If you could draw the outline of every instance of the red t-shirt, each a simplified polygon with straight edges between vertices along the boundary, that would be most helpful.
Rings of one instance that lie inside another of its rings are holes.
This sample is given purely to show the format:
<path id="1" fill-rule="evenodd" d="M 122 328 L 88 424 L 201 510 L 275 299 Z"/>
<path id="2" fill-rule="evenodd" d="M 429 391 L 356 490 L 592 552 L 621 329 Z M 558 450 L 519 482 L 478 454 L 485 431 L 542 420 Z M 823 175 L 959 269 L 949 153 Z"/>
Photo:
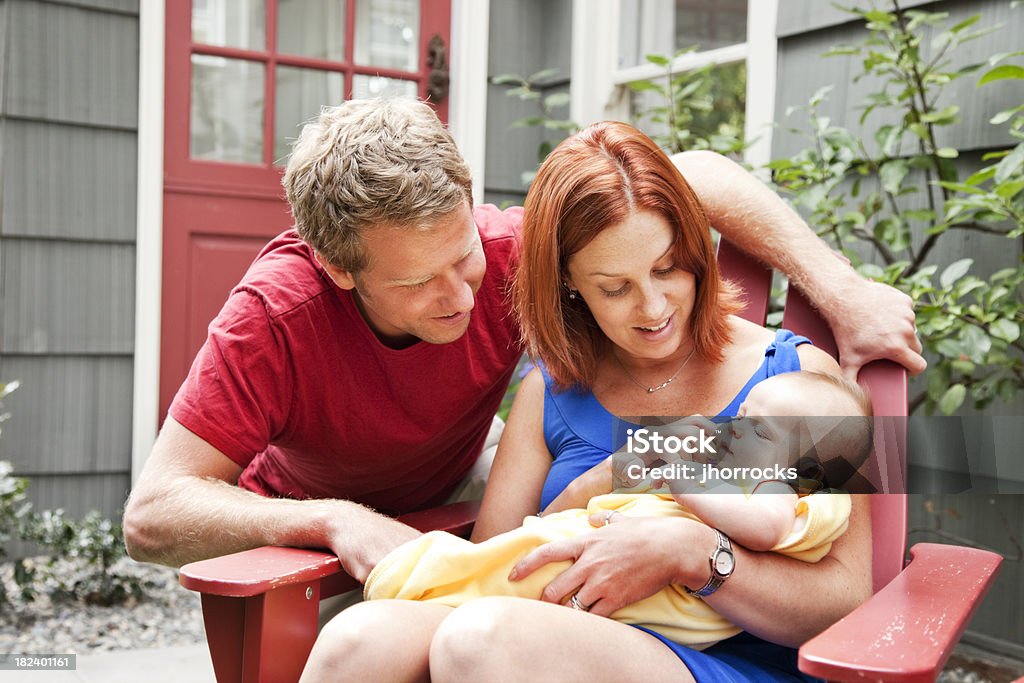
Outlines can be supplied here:
<path id="1" fill-rule="evenodd" d="M 169 410 L 172 417 L 244 468 L 238 484 L 263 495 L 296 498 L 339 498 L 357 501 L 392 515 L 441 503 L 474 464 L 521 352 L 518 329 L 507 303 L 507 285 L 518 258 L 521 208 L 502 210 L 486 205 L 473 209 L 488 267 L 466 333 L 454 343 L 439 345 L 420 342 L 399 351 L 383 346 L 358 312 L 351 292 L 336 287 L 313 257 L 311 249 L 292 230 L 281 234 L 264 248 L 209 328 L 209 335 Z"/>

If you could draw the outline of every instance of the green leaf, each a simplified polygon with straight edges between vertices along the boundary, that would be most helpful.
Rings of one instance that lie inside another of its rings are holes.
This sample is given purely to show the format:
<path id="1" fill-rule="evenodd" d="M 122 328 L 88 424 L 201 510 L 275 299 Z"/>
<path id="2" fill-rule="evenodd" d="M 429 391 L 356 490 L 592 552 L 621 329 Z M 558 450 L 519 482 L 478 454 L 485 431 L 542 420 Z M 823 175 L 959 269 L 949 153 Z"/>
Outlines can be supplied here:
<path id="1" fill-rule="evenodd" d="M 1024 188 L 1024 180 L 1019 180 L 1017 181 L 1008 181 L 997 185 L 995 189 L 997 196 L 1005 200 L 1010 200 Z"/>
<path id="2" fill-rule="evenodd" d="M 966 275 L 973 263 L 973 259 L 969 258 L 963 258 L 949 265 L 943 272 L 940 277 L 940 285 L 944 288 L 949 288 L 956 282 Z"/>
<path id="3" fill-rule="evenodd" d="M 997 320 L 988 328 L 991 335 L 1008 343 L 1012 343 L 1020 337 L 1020 328 L 1019 324 L 1011 320 L 1004 318 Z"/>
<path id="4" fill-rule="evenodd" d="M 904 211 L 904 217 L 909 220 L 930 222 L 935 220 L 935 212 L 928 209 L 919 209 L 917 210 L 908 210 Z"/>
<path id="5" fill-rule="evenodd" d="M 816 107 L 822 103 L 828 94 L 834 87 L 834 85 L 827 85 L 818 89 L 812 96 L 809 101 L 810 107 Z"/>
<path id="6" fill-rule="evenodd" d="M 493 84 L 502 85 L 516 83 L 514 84 L 524 85 L 525 83 L 524 79 L 520 76 L 513 74 L 503 74 L 493 77 L 491 81 Z"/>
<path id="7" fill-rule="evenodd" d="M 901 184 L 908 172 L 908 165 L 906 161 L 901 159 L 897 159 L 884 163 L 880 170 L 880 178 L 883 189 L 891 194 L 897 194 Z"/>
<path id="8" fill-rule="evenodd" d="M 978 22 L 981 18 L 981 14 L 975 14 L 952 27 L 949 31 L 952 33 L 957 33 L 969 27 Z"/>
<path id="9" fill-rule="evenodd" d="M 966 396 L 966 387 L 962 384 L 955 384 L 946 390 L 939 402 L 939 408 L 944 415 L 952 415 L 963 403 Z"/>
<path id="10" fill-rule="evenodd" d="M 1013 175 L 1017 174 L 1024 162 L 1024 144 L 1020 144 L 1006 157 L 997 165 L 994 178 L 996 183 L 1002 183 Z"/>
<path id="11" fill-rule="evenodd" d="M 857 268 L 857 272 L 863 277 L 873 279 L 879 279 L 883 278 L 885 274 L 883 269 L 879 265 L 872 263 L 865 263 Z"/>
<path id="12" fill-rule="evenodd" d="M 531 89 L 527 86 L 520 86 L 511 89 L 506 92 L 506 95 L 510 97 L 516 97 L 522 100 L 539 100 L 542 95 L 538 92 Z"/>
<path id="13" fill-rule="evenodd" d="M 997 53 L 988 58 L 988 63 L 993 66 L 1008 58 L 1024 55 L 1024 51 L 1016 51 L 1014 52 L 1007 52 Z"/>
<path id="14" fill-rule="evenodd" d="M 995 81 L 1007 79 L 1024 79 L 1024 67 L 1013 65 L 1001 65 L 986 73 L 978 82 L 978 87 Z"/>
<path id="15" fill-rule="evenodd" d="M 963 360 L 957 359 L 950 362 L 950 364 L 953 369 L 964 374 L 971 374 L 976 369 L 976 365 L 972 362 L 968 360 Z"/>
<path id="16" fill-rule="evenodd" d="M 941 148 L 936 151 L 936 155 L 943 158 L 953 159 L 959 157 L 959 152 L 954 148 L 945 147 Z"/>
<path id="17" fill-rule="evenodd" d="M 532 83 L 535 83 L 539 81 L 546 81 L 556 76 L 560 71 L 556 68 L 545 68 L 531 75 L 527 80 Z"/>
<path id="18" fill-rule="evenodd" d="M 936 345 L 936 351 L 944 356 L 952 358 L 958 358 L 961 354 L 961 346 L 955 339 L 941 339 Z M 933 389 L 933 378 L 929 378 L 929 389 Z M 940 380 L 936 380 L 944 387 L 946 381 Z M 938 396 L 936 392 L 933 396 Z"/>
<path id="19" fill-rule="evenodd" d="M 544 98 L 544 107 L 547 109 L 552 109 L 565 106 L 570 103 L 570 95 L 567 93 L 554 93 Z"/>
<path id="20" fill-rule="evenodd" d="M 544 128 L 551 130 L 562 130 L 571 133 L 579 129 L 576 123 L 570 120 L 547 119 L 544 123 Z"/>
<path id="21" fill-rule="evenodd" d="M 966 350 L 969 357 L 977 363 L 983 363 L 985 355 L 991 350 L 991 339 L 987 333 L 978 327 L 971 325 L 967 325 L 962 331 L 961 335 L 963 346 Z"/>
<path id="22" fill-rule="evenodd" d="M 649 80 L 642 80 L 638 81 L 633 81 L 628 83 L 628 87 L 632 90 L 636 92 L 652 91 L 653 90 L 665 94 L 665 89 L 661 85 Z"/>
<path id="23" fill-rule="evenodd" d="M 887 12 L 880 10 L 872 10 L 864 13 L 864 18 L 869 22 L 887 26 L 893 24 L 895 21 L 895 16 Z"/>
<path id="24" fill-rule="evenodd" d="M 921 116 L 921 121 L 925 123 L 932 123 L 938 125 L 947 125 L 956 122 L 958 113 L 961 108 L 957 105 L 951 105 L 939 111 L 926 113 Z"/>
<path id="25" fill-rule="evenodd" d="M 994 177 L 995 171 L 995 165 L 981 170 L 973 174 L 964 181 L 965 185 L 972 186 L 979 184 Z"/>
<path id="26" fill-rule="evenodd" d="M 825 57 L 832 56 L 855 55 L 860 53 L 860 47 L 855 45 L 845 44 L 839 44 L 832 47 L 821 55 Z"/>
<path id="27" fill-rule="evenodd" d="M 1024 110 L 1024 105 L 1023 105 L 1009 109 L 1004 110 L 995 115 L 989 122 L 994 125 L 999 125 L 1006 122 L 1016 114 Z"/>
<path id="28" fill-rule="evenodd" d="M 544 125 L 545 117 L 539 116 L 523 117 L 515 121 L 511 125 L 511 127 L 522 128 L 540 126 Z"/>
<path id="29" fill-rule="evenodd" d="M 669 58 L 662 55 L 654 54 L 646 54 L 645 59 L 650 63 L 659 66 L 666 67 L 670 65 L 671 61 Z"/>

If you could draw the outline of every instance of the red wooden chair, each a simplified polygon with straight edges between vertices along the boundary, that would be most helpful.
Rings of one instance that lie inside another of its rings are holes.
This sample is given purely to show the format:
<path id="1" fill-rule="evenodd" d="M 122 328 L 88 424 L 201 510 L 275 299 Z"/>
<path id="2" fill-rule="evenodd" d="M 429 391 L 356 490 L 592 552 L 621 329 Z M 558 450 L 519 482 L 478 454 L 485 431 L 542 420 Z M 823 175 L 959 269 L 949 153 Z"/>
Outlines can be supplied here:
<path id="1" fill-rule="evenodd" d="M 876 421 L 874 468 L 864 474 L 881 491 L 896 491 L 871 495 L 874 596 L 859 608 L 799 648 L 799 668 L 808 674 L 835 681 L 935 681 L 996 575 L 1003 557 L 991 552 L 957 546 L 921 543 L 910 549 L 911 562 L 905 565 L 907 510 L 906 483 L 906 420 L 883 418 Z M 771 285 L 771 271 L 725 242 L 717 255 L 724 276 L 743 283 L 747 306 L 743 317 L 764 325 Z M 907 417 L 907 373 L 903 367 L 888 361 L 875 361 L 859 372 L 858 382 L 869 390 L 876 416 Z M 828 326 L 796 288 L 789 288 L 782 326 L 812 339 L 816 345 L 838 358 L 836 344 Z"/>
<path id="2" fill-rule="evenodd" d="M 800 648 L 800 669 L 809 674 L 837 681 L 934 681 L 995 576 L 1002 558 L 994 553 L 962 547 L 921 543 L 910 550 L 912 561 L 905 567 L 907 500 L 905 494 L 872 494 L 873 582 L 876 594 L 857 610 Z M 205 627 L 218 682 L 297 681 L 317 634 L 319 600 L 359 586 L 341 570 L 339 560 L 329 553 L 295 548 L 265 547 L 186 565 L 181 570 L 180 583 L 187 588 L 201 592 Z M 770 290 L 771 272 L 726 243 L 718 251 L 723 276 L 742 282 L 747 305 L 743 317 L 764 324 Z M 880 420 L 875 439 L 878 466 L 864 475 L 883 491 L 905 491 L 906 424 L 896 420 Z M 858 380 L 870 389 L 876 416 L 907 416 L 907 379 L 905 369 L 891 362 L 874 362 L 862 369 Z M 782 326 L 812 338 L 817 346 L 837 355 L 830 329 L 796 290 L 791 288 Z M 478 505 L 463 503 L 407 515 L 400 519 L 421 530 L 440 529 L 467 535 L 474 522 Z"/>

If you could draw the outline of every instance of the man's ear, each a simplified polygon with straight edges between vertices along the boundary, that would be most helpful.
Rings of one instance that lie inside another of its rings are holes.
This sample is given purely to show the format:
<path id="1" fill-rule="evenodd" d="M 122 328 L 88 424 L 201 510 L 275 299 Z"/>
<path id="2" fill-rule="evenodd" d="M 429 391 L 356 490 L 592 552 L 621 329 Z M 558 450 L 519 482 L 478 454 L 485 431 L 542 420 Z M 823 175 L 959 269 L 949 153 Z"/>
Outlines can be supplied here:
<path id="1" fill-rule="evenodd" d="M 350 290 L 354 289 L 356 285 L 354 277 L 351 272 L 337 268 L 331 264 L 318 252 L 314 251 L 314 255 L 316 260 L 324 269 L 327 274 L 338 287 L 345 290 Z"/>

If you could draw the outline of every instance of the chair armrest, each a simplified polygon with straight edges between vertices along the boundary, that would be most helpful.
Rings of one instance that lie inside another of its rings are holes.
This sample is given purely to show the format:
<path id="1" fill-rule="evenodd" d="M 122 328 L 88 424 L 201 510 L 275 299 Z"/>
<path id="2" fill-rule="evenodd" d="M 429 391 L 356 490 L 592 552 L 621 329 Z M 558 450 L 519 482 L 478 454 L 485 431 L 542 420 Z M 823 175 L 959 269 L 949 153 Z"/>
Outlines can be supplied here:
<path id="1" fill-rule="evenodd" d="M 911 548 L 911 562 L 894 580 L 846 617 L 803 645 L 799 651 L 799 669 L 805 673 L 834 681 L 934 681 L 995 578 L 1003 558 L 995 553 L 966 547 L 921 543 Z"/>
<path id="2" fill-rule="evenodd" d="M 265 593 L 276 588 L 325 578 L 343 572 L 340 562 L 333 553 L 299 548 L 267 546 L 183 565 L 178 580 L 183 587 L 202 593 L 233 597 L 248 597 Z M 467 535 L 472 528 L 479 510 L 479 502 L 461 502 L 403 515 L 399 520 L 421 531 L 444 530 L 457 535 Z M 352 589 L 358 585 L 352 580 Z"/>

